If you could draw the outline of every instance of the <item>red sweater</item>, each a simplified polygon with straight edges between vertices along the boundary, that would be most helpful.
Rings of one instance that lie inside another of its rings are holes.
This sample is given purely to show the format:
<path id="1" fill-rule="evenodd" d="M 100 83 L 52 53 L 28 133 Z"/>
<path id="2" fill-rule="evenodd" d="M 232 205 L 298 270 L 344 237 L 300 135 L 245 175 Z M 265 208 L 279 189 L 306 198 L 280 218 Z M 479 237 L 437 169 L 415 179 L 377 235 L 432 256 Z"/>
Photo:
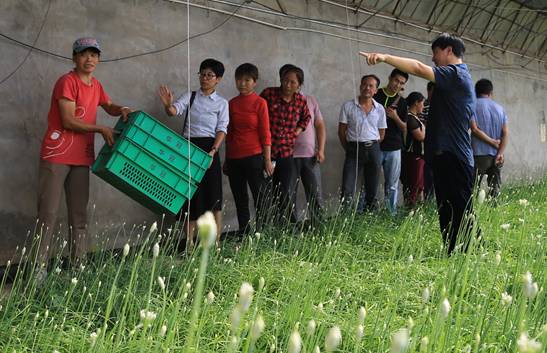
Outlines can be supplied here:
<path id="1" fill-rule="evenodd" d="M 226 157 L 233 159 L 243 158 L 262 153 L 262 146 L 271 146 L 271 140 L 268 109 L 266 100 L 254 93 L 247 95 L 240 95 L 235 97 L 229 101 L 229 108 L 230 120 L 226 140 Z"/>

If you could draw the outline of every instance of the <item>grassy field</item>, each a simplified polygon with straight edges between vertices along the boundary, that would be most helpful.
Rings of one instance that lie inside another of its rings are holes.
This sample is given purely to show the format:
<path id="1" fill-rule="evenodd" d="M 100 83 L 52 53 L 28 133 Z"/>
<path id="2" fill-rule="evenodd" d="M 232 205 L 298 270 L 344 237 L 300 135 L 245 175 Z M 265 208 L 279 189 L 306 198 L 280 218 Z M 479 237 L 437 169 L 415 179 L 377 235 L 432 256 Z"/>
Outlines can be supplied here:
<path id="1" fill-rule="evenodd" d="M 272 229 L 247 237 L 241 241 L 227 240 L 218 249 L 201 247 L 189 258 L 173 255 L 167 229 L 133 228 L 144 244 L 126 247 L 125 251 L 97 253 L 84 267 L 63 270 L 55 264 L 44 282 L 38 284 L 28 268 L 21 267 L 9 293 L 4 294 L 0 301 L 0 352 L 283 352 L 287 353 L 310 352 L 544 352 L 547 344 L 547 231 L 547 184 L 546 180 L 534 185 L 506 187 L 495 206 L 489 201 L 474 204 L 483 239 L 473 243 L 471 252 L 447 257 L 441 243 L 435 211 L 432 205 L 394 220 L 384 215 L 336 216 L 322 232 L 306 232 Z"/>

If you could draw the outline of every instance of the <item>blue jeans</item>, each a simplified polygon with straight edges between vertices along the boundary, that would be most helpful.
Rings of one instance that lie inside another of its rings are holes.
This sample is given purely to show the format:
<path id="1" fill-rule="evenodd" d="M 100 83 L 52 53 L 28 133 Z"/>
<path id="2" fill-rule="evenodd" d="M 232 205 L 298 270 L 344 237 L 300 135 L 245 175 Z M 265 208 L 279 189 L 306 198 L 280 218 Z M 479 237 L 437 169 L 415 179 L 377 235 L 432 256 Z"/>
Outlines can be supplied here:
<path id="1" fill-rule="evenodd" d="M 399 181 L 401 170 L 401 150 L 396 150 L 394 151 L 382 151 L 382 164 L 384 175 L 384 189 L 385 203 L 391 214 L 394 215 L 397 213 L 398 189 Z"/>

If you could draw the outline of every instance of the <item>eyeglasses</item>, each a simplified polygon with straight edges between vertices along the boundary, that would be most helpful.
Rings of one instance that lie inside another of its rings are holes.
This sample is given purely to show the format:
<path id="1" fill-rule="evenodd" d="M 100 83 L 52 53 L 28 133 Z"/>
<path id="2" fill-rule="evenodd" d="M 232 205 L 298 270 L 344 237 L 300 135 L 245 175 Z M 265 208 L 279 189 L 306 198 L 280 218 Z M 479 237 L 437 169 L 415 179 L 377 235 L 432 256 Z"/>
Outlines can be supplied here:
<path id="1" fill-rule="evenodd" d="M 208 80 L 213 79 L 217 77 L 214 73 L 208 72 L 206 73 L 198 72 L 198 76 L 201 78 L 204 78 Z"/>

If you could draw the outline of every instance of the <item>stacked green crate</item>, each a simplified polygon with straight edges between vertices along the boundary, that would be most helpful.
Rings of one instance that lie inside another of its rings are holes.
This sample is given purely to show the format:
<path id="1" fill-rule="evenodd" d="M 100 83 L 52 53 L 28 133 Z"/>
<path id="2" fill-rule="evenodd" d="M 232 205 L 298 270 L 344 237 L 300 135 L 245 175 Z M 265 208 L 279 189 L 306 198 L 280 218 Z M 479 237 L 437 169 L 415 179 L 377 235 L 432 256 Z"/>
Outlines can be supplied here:
<path id="1" fill-rule="evenodd" d="M 212 157 L 207 153 L 149 115 L 141 111 L 130 113 L 129 118 L 125 123 L 120 119 L 114 128 L 121 133 L 112 147 L 105 145 L 101 150 L 92 168 L 93 173 L 97 175 L 124 193 L 156 213 L 168 213 L 176 214 L 187 200 L 192 197 L 211 162 Z"/>

